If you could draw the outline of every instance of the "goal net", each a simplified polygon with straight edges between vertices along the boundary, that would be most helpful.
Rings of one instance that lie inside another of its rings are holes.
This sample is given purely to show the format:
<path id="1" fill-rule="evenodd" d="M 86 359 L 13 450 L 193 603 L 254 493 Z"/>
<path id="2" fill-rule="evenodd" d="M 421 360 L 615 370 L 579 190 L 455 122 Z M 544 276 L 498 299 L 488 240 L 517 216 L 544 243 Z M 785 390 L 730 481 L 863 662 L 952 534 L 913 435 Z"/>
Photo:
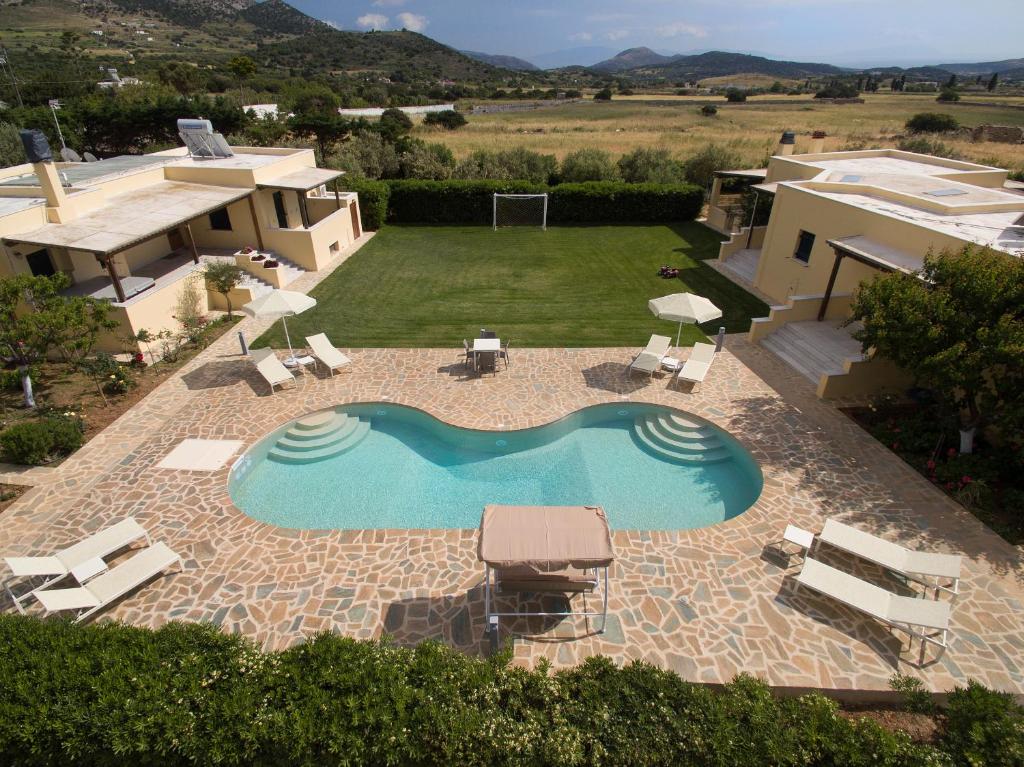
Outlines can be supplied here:
<path id="1" fill-rule="evenodd" d="M 548 194 L 497 194 L 493 195 L 493 227 L 495 231 L 500 227 L 539 227 L 546 231 L 546 223 L 548 199 Z"/>

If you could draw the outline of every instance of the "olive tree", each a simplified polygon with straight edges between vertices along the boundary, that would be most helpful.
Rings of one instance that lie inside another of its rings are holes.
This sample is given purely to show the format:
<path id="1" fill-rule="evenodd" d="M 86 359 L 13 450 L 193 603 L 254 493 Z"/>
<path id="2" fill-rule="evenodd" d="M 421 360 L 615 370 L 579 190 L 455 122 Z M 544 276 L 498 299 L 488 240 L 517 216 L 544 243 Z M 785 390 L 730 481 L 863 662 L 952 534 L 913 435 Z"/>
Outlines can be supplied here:
<path id="1" fill-rule="evenodd" d="M 91 352 L 101 332 L 114 329 L 119 324 L 110 318 L 111 307 L 107 302 L 87 297 L 61 295 L 71 282 L 66 274 L 58 273 L 51 276 L 36 276 L 25 274 L 0 280 L 0 353 L 14 362 L 20 371 L 26 408 L 36 407 L 29 370 L 29 366 L 43 359 L 51 349 L 57 349 L 68 363 L 77 365 Z"/>
<path id="2" fill-rule="evenodd" d="M 996 252 L 968 247 L 956 253 L 928 254 L 919 274 L 889 273 L 861 285 L 854 298 L 851 321 L 861 321 L 864 327 L 853 334 L 866 350 L 873 348 L 915 377 L 918 383 L 934 390 L 946 404 L 958 409 L 965 437 L 964 451 L 970 452 L 974 428 L 988 420 L 1014 441 L 1019 441 L 1024 420 L 1024 260 Z"/>
<path id="3" fill-rule="evenodd" d="M 241 283 L 245 275 L 245 271 L 230 261 L 213 261 L 205 267 L 204 274 L 207 287 L 212 290 L 224 296 L 227 305 L 228 319 L 232 318 L 233 309 L 229 293 Z"/>

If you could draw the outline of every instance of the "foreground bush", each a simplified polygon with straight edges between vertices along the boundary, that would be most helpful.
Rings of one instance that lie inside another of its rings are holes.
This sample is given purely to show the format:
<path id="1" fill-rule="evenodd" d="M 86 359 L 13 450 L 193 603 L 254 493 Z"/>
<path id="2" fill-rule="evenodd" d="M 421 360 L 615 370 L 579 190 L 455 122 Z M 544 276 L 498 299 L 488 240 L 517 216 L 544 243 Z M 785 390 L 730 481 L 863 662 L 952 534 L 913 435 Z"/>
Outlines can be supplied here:
<path id="1" fill-rule="evenodd" d="M 443 181 L 400 180 L 387 182 L 390 187 L 388 221 L 396 223 L 449 224 L 473 224 L 490 225 L 493 220 L 493 197 L 494 193 L 511 194 L 549 193 L 548 224 L 647 222 L 670 222 L 692 220 L 698 215 L 702 201 L 702 190 L 690 184 L 635 184 L 616 182 L 565 183 L 550 187 L 523 181 L 454 180 Z"/>
<path id="2" fill-rule="evenodd" d="M 79 448 L 83 441 L 83 432 L 81 424 L 77 419 L 54 416 L 32 421 L 23 421 L 12 426 L 0 433 L 0 455 L 10 462 L 26 465 L 41 465 L 70 454 Z"/>
<path id="3" fill-rule="evenodd" d="M 86 627 L 5 614 L 0 626 L 0 763 L 7 765 L 531 765 L 718 765 L 864 765 L 936 767 L 953 763 L 938 749 L 912 743 L 905 734 L 889 732 L 868 720 L 842 717 L 835 703 L 817 694 L 779 700 L 764 683 L 742 675 L 719 691 L 682 681 L 677 675 L 637 661 L 619 669 L 607 658 L 592 658 L 577 667 L 555 673 L 510 666 L 506 655 L 485 662 L 431 642 L 410 650 L 323 634 L 282 653 L 262 653 L 246 640 L 207 625 L 171 623 L 156 632 L 112 623 Z M 978 706 L 973 696 L 959 698 L 952 744 L 958 759 L 967 754 L 974 764 L 1019 764 L 1021 711 L 1001 702 L 993 708 L 990 697 Z"/>

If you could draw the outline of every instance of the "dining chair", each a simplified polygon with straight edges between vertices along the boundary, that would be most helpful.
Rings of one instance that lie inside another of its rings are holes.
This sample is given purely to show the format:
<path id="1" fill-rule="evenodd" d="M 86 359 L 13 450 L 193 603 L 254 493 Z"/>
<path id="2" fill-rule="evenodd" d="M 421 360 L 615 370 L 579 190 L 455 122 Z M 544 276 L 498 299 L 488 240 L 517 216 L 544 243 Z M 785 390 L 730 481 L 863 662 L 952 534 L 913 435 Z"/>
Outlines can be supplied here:
<path id="1" fill-rule="evenodd" d="M 463 342 L 464 346 L 465 367 L 475 370 L 476 366 L 475 352 L 471 348 L 466 338 Z"/>
<path id="2" fill-rule="evenodd" d="M 480 334 L 480 339 L 493 339 L 497 337 L 495 331 L 485 329 L 481 329 Z"/>
<path id="3" fill-rule="evenodd" d="M 510 340 L 504 340 L 501 345 L 501 349 L 498 353 L 499 357 L 503 359 L 507 368 L 509 364 L 509 348 Z"/>

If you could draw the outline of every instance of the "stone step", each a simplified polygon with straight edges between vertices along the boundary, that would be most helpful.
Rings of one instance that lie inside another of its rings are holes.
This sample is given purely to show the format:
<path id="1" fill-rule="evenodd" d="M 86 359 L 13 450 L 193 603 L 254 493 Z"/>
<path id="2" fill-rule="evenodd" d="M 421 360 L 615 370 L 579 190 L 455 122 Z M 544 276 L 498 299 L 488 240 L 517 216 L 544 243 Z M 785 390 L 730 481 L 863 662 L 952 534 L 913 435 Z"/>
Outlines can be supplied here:
<path id="1" fill-rule="evenodd" d="M 650 440 L 671 451 L 682 454 L 688 454 L 701 453 L 711 449 L 721 447 L 721 442 L 715 435 L 709 435 L 703 440 L 688 440 L 678 439 L 671 434 L 661 430 L 657 418 L 650 416 L 641 420 L 640 428 Z"/>
<path id="2" fill-rule="evenodd" d="M 348 418 L 347 414 L 340 414 L 332 410 L 323 410 L 307 415 L 295 421 L 289 430 L 305 431 L 319 429 L 326 425 L 334 422 L 341 418 Z"/>
<path id="3" fill-rule="evenodd" d="M 344 439 L 330 445 L 309 451 L 302 451 L 282 450 L 275 447 L 268 452 L 268 459 L 282 463 L 299 464 L 307 464 L 317 462 L 338 456 L 356 447 L 365 437 L 369 433 L 371 426 L 370 422 L 359 419 L 352 419 L 358 421 L 358 425 Z"/>
<path id="4" fill-rule="evenodd" d="M 695 426 L 692 422 L 684 420 L 685 425 L 680 424 L 668 414 L 660 414 L 656 416 L 648 416 L 648 419 L 656 420 L 658 424 L 652 424 L 661 432 L 680 442 L 699 442 L 709 438 L 717 439 L 713 429 L 707 425 Z"/>
<path id="5" fill-rule="evenodd" d="M 340 425 L 334 425 L 326 431 L 299 431 L 291 432 L 277 441 L 275 447 L 283 451 L 298 452 L 306 452 L 329 446 L 348 438 L 359 426 L 360 422 L 358 418 L 350 418 L 346 417 Z"/>
<path id="6" fill-rule="evenodd" d="M 638 424 L 633 431 L 634 436 L 640 441 L 641 445 L 656 457 L 669 462 L 683 464 L 707 464 L 725 461 L 731 459 L 731 454 L 726 447 L 719 447 L 694 453 L 681 453 L 660 444 L 652 440 Z"/>

